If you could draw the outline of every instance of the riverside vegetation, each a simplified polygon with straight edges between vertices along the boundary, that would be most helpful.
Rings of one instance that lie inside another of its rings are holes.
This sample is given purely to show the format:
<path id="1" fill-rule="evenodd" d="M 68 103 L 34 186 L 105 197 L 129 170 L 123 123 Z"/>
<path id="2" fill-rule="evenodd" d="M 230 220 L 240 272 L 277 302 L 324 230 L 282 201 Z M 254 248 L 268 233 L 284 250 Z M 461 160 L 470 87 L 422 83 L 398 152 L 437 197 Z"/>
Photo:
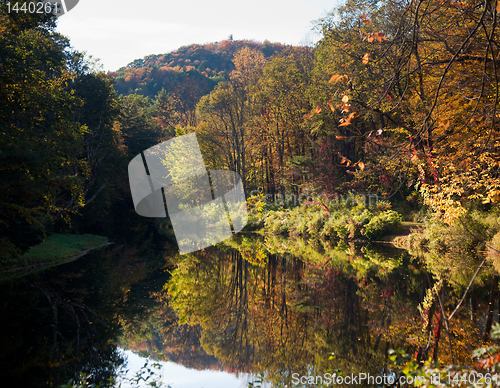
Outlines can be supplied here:
<path id="1" fill-rule="evenodd" d="M 45 324 L 39 334 L 25 329 L 35 347 L 23 349 L 24 342 L 4 339 L 17 358 L 5 359 L 5 382 L 18 383 L 19 376 L 27 375 L 17 360 L 35 369 L 29 376 L 40 385 L 59 385 L 84 373 L 87 384 L 113 385 L 120 358 L 113 343 L 121 328 L 132 337 L 150 326 L 144 320 L 135 328 L 130 317 L 153 301 L 140 299 L 138 288 L 150 288 L 162 310 L 156 322 L 173 322 L 180 317 L 187 326 L 164 328 L 193 340 L 175 344 L 187 360 L 187 342 L 201 352 L 200 343 L 233 367 L 258 373 L 256 364 L 283 379 L 287 369 L 274 358 L 277 348 L 290 364 L 306 366 L 315 359 L 322 368 L 337 363 L 344 368 L 359 355 L 358 346 L 366 343 L 373 357 L 363 360 L 365 366 L 391 368 L 389 360 L 405 365 L 400 373 L 421 373 L 433 362 L 448 366 L 468 365 L 484 372 L 499 369 L 500 353 L 496 347 L 499 273 L 500 131 L 497 119 L 500 96 L 498 1 L 410 0 L 347 0 L 313 24 L 321 37 L 314 46 L 290 46 L 277 43 L 229 39 L 203 45 L 193 44 L 168 53 L 147 56 L 110 73 L 101 72 L 98 64 L 72 48 L 69 40 L 57 32 L 55 18 L 45 14 L 7 13 L 6 1 L 0 1 L 0 265 L 6 299 L 1 321 L 5 334 L 19 330 L 10 315 L 22 320 L 21 305 L 29 306 Z M 163 141 L 195 132 L 208 170 L 231 169 L 239 174 L 247 194 L 251 226 L 262 235 L 251 241 L 245 234 L 214 249 L 181 259 L 175 253 L 175 240 L 170 220 L 142 218 L 134 212 L 127 177 L 127 163 L 140 152 Z M 286 353 L 288 323 L 303 337 L 290 337 L 295 345 L 314 337 L 322 353 Z M 394 242 L 409 252 L 388 259 L 368 244 L 400 233 Z M 250 336 L 246 319 L 252 306 L 264 306 L 281 326 L 279 331 L 260 315 Z M 307 196 L 307 200 L 293 207 L 266 204 L 262 195 L 250 195 L 256 191 L 280 198 Z M 31 270 L 58 264 L 109 242 L 113 243 L 103 250 L 72 263 L 32 274 Z M 98 326 L 86 303 L 95 305 L 110 326 Z M 201 307 L 208 300 L 220 314 L 214 319 Z M 9 290 L 10 271 L 15 270 L 24 276 Z M 225 306 L 212 296 L 232 295 L 235 301 Z M 212 287 L 213 295 L 202 293 L 198 277 Z M 372 204 L 359 198 L 367 192 L 380 199 Z M 406 349 L 396 355 L 389 356 L 390 346 Z M 222 283 L 210 283 L 202 267 Z M 329 349 L 346 357 L 329 360 Z M 157 274 L 167 268 L 173 277 L 166 279 Z M 254 284 L 250 306 L 246 284 Z M 245 349 L 262 356 L 256 362 Z M 487 347 L 473 357 L 471 349 Z M 108 292 L 94 293 L 104 283 Z M 275 343 L 264 333 L 275 333 Z M 295 279 L 291 290 L 287 279 Z"/>

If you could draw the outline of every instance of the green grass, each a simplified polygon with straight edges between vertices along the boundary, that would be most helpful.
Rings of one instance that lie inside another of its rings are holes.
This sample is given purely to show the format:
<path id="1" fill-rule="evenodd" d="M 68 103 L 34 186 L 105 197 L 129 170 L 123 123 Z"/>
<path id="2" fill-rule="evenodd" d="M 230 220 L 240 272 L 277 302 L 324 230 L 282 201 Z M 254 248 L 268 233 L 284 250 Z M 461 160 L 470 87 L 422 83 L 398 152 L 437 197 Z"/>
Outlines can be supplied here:
<path id="1" fill-rule="evenodd" d="M 32 247 L 26 252 L 19 257 L 4 260 L 0 260 L 0 282 L 7 281 L 10 279 L 22 277 L 34 272 L 40 271 L 75 260 L 85 253 L 89 249 L 106 246 L 108 241 L 106 237 L 87 234 L 83 235 L 65 234 L 54 234 L 41 243 Z"/>
<path id="2" fill-rule="evenodd" d="M 84 251 L 107 243 L 108 241 L 106 237 L 87 234 L 82 235 L 68 234 L 54 234 L 41 243 L 31 248 L 21 256 L 21 261 L 36 262 L 56 261 L 79 255 Z"/>

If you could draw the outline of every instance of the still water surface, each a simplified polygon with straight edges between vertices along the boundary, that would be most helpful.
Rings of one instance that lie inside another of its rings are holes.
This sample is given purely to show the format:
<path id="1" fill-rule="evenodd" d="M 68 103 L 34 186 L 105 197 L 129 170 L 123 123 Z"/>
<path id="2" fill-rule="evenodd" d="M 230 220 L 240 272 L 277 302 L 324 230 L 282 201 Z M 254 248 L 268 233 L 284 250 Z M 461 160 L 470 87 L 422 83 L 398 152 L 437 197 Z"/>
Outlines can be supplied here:
<path id="1" fill-rule="evenodd" d="M 264 376 L 268 386 L 292 386 L 292 375 L 315 375 L 341 370 L 343 374 L 363 372 L 378 375 L 391 373 L 391 364 L 387 357 L 389 349 L 404 349 L 421 359 L 434 358 L 445 363 L 454 362 L 472 363 L 470 350 L 482 344 L 481 335 L 487 312 L 487 272 L 473 289 L 468 302 L 450 328 L 452 336 L 440 342 L 438 309 L 434 306 L 418 310 L 428 290 L 436 281 L 436 274 L 428 269 L 428 262 L 436 257 L 426 258 L 386 246 L 341 244 L 270 237 L 245 237 L 190 255 L 168 254 L 157 260 L 146 260 L 134 249 L 115 247 L 92 253 L 73 262 L 0 284 L 2 311 L 0 318 L 0 379 L 15 386 L 38 387 L 60 386 L 79 373 L 89 381 L 111 386 L 146 386 L 150 382 L 176 388 L 244 387 Z M 451 308 L 461 295 L 478 259 L 469 257 L 462 260 L 463 265 L 448 270 L 449 281 L 443 292 L 446 306 Z M 133 381 L 138 372 L 146 379 L 150 368 L 153 375 L 146 381 Z M 441 263 L 441 270 L 446 271 L 446 265 Z"/>

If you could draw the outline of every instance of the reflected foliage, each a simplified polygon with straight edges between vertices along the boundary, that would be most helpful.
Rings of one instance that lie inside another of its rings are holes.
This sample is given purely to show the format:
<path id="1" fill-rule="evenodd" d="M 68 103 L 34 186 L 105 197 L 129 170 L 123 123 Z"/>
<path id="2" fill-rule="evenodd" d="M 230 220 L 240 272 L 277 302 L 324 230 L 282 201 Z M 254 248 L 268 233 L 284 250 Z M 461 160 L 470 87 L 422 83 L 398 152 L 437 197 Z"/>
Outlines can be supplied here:
<path id="1" fill-rule="evenodd" d="M 272 241 L 259 241 L 244 238 L 231 244 L 238 245 L 245 255 L 234 249 L 224 251 L 210 250 L 183 258 L 165 289 L 169 296 L 166 302 L 178 312 L 180 324 L 201 327 L 201 344 L 206 352 L 215 356 L 231 369 L 255 373 L 266 369 L 268 376 L 281 380 L 291 372 L 307 373 L 307 364 L 325 370 L 329 368 L 327 360 L 330 354 L 335 354 L 338 367 L 351 371 L 370 371 L 377 373 L 385 364 L 386 352 L 390 346 L 403 346 L 405 338 L 393 330 L 394 324 L 411 323 L 414 318 L 424 273 L 411 264 L 409 258 L 399 252 L 392 269 L 385 266 L 382 254 L 366 247 L 364 253 L 347 245 L 325 250 L 310 261 L 298 251 L 278 254 L 266 249 L 264 258 L 260 257 L 261 265 L 249 260 L 250 252 L 257 252 L 251 246 L 267 247 L 277 244 L 275 235 Z"/>

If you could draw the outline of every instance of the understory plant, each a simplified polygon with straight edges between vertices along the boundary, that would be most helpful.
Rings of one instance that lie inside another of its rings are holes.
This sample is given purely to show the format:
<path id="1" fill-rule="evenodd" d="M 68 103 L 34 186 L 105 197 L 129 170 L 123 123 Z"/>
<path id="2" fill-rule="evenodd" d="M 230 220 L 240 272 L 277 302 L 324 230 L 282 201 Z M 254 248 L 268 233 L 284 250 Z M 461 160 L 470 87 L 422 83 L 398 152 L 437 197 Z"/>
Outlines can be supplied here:
<path id="1" fill-rule="evenodd" d="M 395 233 L 400 229 L 402 218 L 400 214 L 392 210 L 389 202 L 379 201 L 373 204 L 366 204 L 363 196 L 351 196 L 344 200 L 324 200 L 324 198 L 317 198 L 304 202 L 298 206 L 290 209 L 281 208 L 276 210 L 271 210 L 263 214 L 264 231 L 276 234 L 285 234 L 309 237 L 321 237 L 327 239 L 364 239 L 373 240 L 382 236 Z"/>

